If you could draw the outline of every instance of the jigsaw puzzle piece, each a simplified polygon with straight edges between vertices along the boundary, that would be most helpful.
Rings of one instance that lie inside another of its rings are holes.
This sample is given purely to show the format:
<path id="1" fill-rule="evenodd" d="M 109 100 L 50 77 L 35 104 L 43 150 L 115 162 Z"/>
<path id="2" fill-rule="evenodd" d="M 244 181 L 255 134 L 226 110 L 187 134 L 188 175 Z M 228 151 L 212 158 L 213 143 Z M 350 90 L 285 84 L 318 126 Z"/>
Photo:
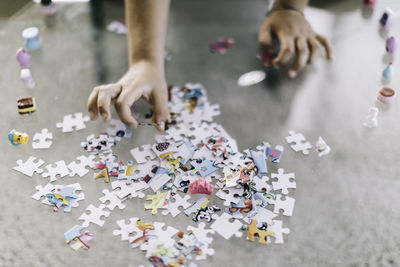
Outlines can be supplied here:
<path id="1" fill-rule="evenodd" d="M 247 239 L 252 242 L 254 242 L 255 236 L 257 236 L 259 237 L 259 241 L 258 243 L 267 245 L 266 244 L 268 243 L 267 237 L 272 236 L 274 236 L 274 232 L 270 231 L 268 231 L 269 229 L 267 228 L 270 228 L 268 224 L 267 225 L 266 229 L 259 229 L 257 226 L 257 220 L 255 220 L 253 219 L 248 227 L 248 234 Z"/>
<path id="2" fill-rule="evenodd" d="M 224 187 L 223 189 L 219 189 L 216 194 L 216 196 L 223 200 L 224 200 L 224 205 L 226 206 L 230 206 L 232 202 L 233 203 L 236 204 L 240 201 L 240 197 L 242 196 L 244 191 L 243 187 L 239 188 L 228 188 Z"/>
<path id="3" fill-rule="evenodd" d="M 282 214 L 286 216 L 292 216 L 295 203 L 295 199 L 288 196 L 283 197 L 282 195 L 278 194 L 277 193 L 276 198 L 272 203 L 274 204 L 274 213 L 279 214 L 280 210 L 284 210 Z"/>
<path id="4" fill-rule="evenodd" d="M 45 197 L 48 194 L 52 192 L 55 188 L 54 184 L 48 183 L 43 187 L 40 185 L 38 185 L 35 187 L 37 191 L 33 196 L 32 194 L 32 198 L 36 200 L 40 200 L 41 197 Z"/>
<path id="5" fill-rule="evenodd" d="M 295 143 L 289 146 L 293 149 L 293 150 L 297 152 L 300 151 L 305 155 L 308 155 L 310 150 L 312 147 L 310 143 L 306 141 L 306 140 L 303 134 L 299 133 L 295 133 L 293 130 L 289 131 L 289 136 L 288 136 L 285 138 L 288 144 Z"/>
<path id="6" fill-rule="evenodd" d="M 108 201 L 109 203 L 106 207 L 111 210 L 114 210 L 115 207 L 117 207 L 122 210 L 123 209 L 125 208 L 125 205 L 123 204 L 121 199 L 115 194 L 119 191 L 111 191 L 111 192 L 107 189 L 103 189 L 103 192 L 104 196 L 100 197 L 99 199 L 103 204 Z"/>
<path id="7" fill-rule="evenodd" d="M 38 141 L 36 142 L 32 142 L 32 148 L 35 149 L 46 149 L 50 147 L 52 143 L 52 141 L 53 137 L 52 133 L 48 132 L 48 130 L 47 128 L 43 128 L 40 133 L 35 133 L 35 135 L 33 137 L 33 141 Z"/>
<path id="8" fill-rule="evenodd" d="M 24 162 L 21 160 L 17 160 L 16 162 L 18 166 L 12 168 L 15 170 L 28 176 L 32 177 L 33 173 L 37 172 L 36 173 L 40 174 L 44 171 L 39 167 L 45 163 L 44 161 L 40 159 L 36 160 L 36 157 L 31 156 Z"/>
<path id="9" fill-rule="evenodd" d="M 279 168 L 277 173 L 272 173 L 271 176 L 272 179 L 276 179 L 279 181 L 273 182 L 272 183 L 273 189 L 276 190 L 281 190 L 282 194 L 286 195 L 289 193 L 288 189 L 295 189 L 296 187 L 296 182 L 294 181 L 295 177 L 295 173 L 284 173 L 284 169 L 283 168 Z"/>
<path id="10" fill-rule="evenodd" d="M 215 230 L 211 229 L 206 229 L 206 225 L 204 222 L 200 222 L 196 227 L 188 225 L 187 230 L 193 233 L 200 242 L 207 244 L 211 244 L 214 238 L 208 235 L 213 235 L 215 232 Z"/>
<path id="11" fill-rule="evenodd" d="M 116 236 L 120 235 L 122 241 L 128 240 L 135 237 L 142 236 L 144 232 L 137 227 L 137 221 L 140 220 L 136 217 L 133 217 L 129 219 L 129 224 L 126 224 L 126 220 L 122 219 L 117 221 L 117 225 L 118 225 L 120 229 L 117 229 L 113 230 L 113 235 Z"/>
<path id="12" fill-rule="evenodd" d="M 105 206 L 104 204 L 100 204 L 99 207 L 96 207 L 91 204 L 85 210 L 90 212 L 89 214 L 85 212 L 86 213 L 81 214 L 81 215 L 78 220 L 83 220 L 82 226 L 84 227 L 88 227 L 90 223 L 93 223 L 98 225 L 102 227 L 104 225 L 105 221 L 100 218 L 103 217 L 108 217 L 110 214 L 110 212 L 104 210 Z"/>
<path id="13" fill-rule="evenodd" d="M 241 223 L 237 220 L 236 220 L 230 215 L 224 212 L 221 215 L 213 214 L 213 219 L 214 217 L 215 221 L 211 226 L 211 230 L 212 229 L 226 239 L 228 239 L 233 236 L 240 237 L 242 236 L 241 227 L 242 227 L 242 223 Z"/>
<path id="14" fill-rule="evenodd" d="M 87 174 L 89 171 L 86 167 L 94 168 L 92 167 L 95 165 L 95 161 L 94 160 L 95 156 L 93 155 L 85 156 L 83 155 L 76 158 L 79 160 L 79 164 L 76 160 L 67 165 L 68 169 L 70 169 L 70 173 L 69 176 L 73 177 L 71 176 L 77 175 L 81 177 Z"/>
<path id="15" fill-rule="evenodd" d="M 150 203 L 145 203 L 144 207 L 145 207 L 146 210 L 151 209 L 153 215 L 157 214 L 157 210 L 160 209 L 167 208 L 168 206 L 168 202 L 170 195 L 170 191 L 168 191 L 161 193 L 160 191 L 156 191 L 158 192 L 154 195 L 148 195 L 146 196 L 146 200 L 150 200 L 152 202 Z"/>
<path id="16" fill-rule="evenodd" d="M 143 181 L 132 181 L 131 183 L 127 184 L 125 181 L 121 180 L 117 180 L 111 183 L 111 185 L 113 190 L 120 188 L 120 190 L 116 192 L 116 195 L 121 199 L 123 199 L 129 196 L 131 198 L 140 197 L 138 198 L 143 198 L 146 196 L 145 195 L 142 191 L 148 188 L 148 184 Z"/>
<path id="17" fill-rule="evenodd" d="M 158 156 L 153 152 L 152 147 L 150 144 L 147 144 L 140 147 L 136 147 L 136 148 L 130 150 L 130 152 L 133 157 L 137 163 L 145 163 L 146 161 L 155 159 Z"/>
<path id="18" fill-rule="evenodd" d="M 287 234 L 286 235 L 290 233 L 290 229 L 288 228 L 283 228 L 282 221 L 280 220 L 274 220 L 272 224 L 270 230 L 275 233 L 274 234 L 275 239 L 274 242 L 276 244 L 283 244 L 284 242 L 283 234 Z"/>
<path id="19" fill-rule="evenodd" d="M 111 119 L 110 124 L 113 126 L 108 128 L 107 129 L 107 133 L 111 136 L 115 136 L 121 138 L 123 137 L 130 138 L 132 134 L 132 130 L 130 126 L 124 124 L 124 123 L 117 119 Z"/>
<path id="20" fill-rule="evenodd" d="M 71 132 L 75 129 L 77 131 L 86 128 L 85 122 L 89 121 L 89 116 L 85 116 L 80 112 L 74 114 L 74 116 L 71 114 L 65 115 L 63 119 L 63 122 L 58 122 L 56 125 L 57 128 L 62 128 L 62 132 Z"/>
<path id="21" fill-rule="evenodd" d="M 64 160 L 59 160 L 61 161 L 54 162 L 55 166 L 54 168 L 52 164 L 50 164 L 44 167 L 48 170 L 47 171 L 42 174 L 42 177 L 48 177 L 50 178 L 50 182 L 56 181 L 58 176 L 61 178 L 66 176 L 70 173 L 66 164 Z"/>
<path id="22" fill-rule="evenodd" d="M 169 201 L 167 209 L 162 212 L 163 215 L 171 214 L 174 217 L 181 213 L 181 210 L 179 210 L 179 207 L 183 207 L 183 209 L 184 209 L 188 208 L 191 204 L 191 203 L 187 201 L 191 198 L 190 197 L 189 195 L 185 195 L 183 199 L 179 194 L 175 194 L 172 198 L 175 200 L 173 202 Z"/>

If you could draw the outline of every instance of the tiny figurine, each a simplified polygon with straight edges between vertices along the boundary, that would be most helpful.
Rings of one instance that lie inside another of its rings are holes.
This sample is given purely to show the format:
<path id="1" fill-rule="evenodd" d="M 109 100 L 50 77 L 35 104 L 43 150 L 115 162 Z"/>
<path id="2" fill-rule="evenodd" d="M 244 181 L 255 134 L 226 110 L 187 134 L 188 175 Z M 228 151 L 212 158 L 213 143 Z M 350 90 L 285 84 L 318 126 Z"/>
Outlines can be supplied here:
<path id="1" fill-rule="evenodd" d="M 35 87 L 35 83 L 32 77 L 31 71 L 28 69 L 21 69 L 20 75 L 21 79 L 24 83 L 24 84 L 27 88 L 31 88 L 31 89 Z"/>
<path id="2" fill-rule="evenodd" d="M 385 68 L 382 74 L 385 79 L 390 80 L 392 78 L 393 74 L 392 62 L 390 62 Z"/>
<path id="3" fill-rule="evenodd" d="M 19 114 L 24 114 L 29 113 L 29 114 L 35 111 L 36 109 L 35 98 L 33 97 L 29 97 L 25 98 L 22 98 L 17 100 L 17 105 Z"/>
<path id="4" fill-rule="evenodd" d="M 207 180 L 201 177 L 202 178 L 199 178 L 195 181 L 190 184 L 189 186 L 189 190 L 191 194 L 206 194 L 211 195 L 213 191 L 213 185 L 210 183 L 206 181 Z"/>
<path id="5" fill-rule="evenodd" d="M 363 0 L 363 4 L 366 6 L 372 7 L 375 6 L 375 5 L 377 1 L 378 0 Z"/>
<path id="6" fill-rule="evenodd" d="M 318 152 L 318 156 L 321 157 L 328 154 L 331 150 L 330 148 L 322 138 L 321 136 L 320 136 L 317 141 L 315 147 L 316 152 Z"/>
<path id="7" fill-rule="evenodd" d="M 391 103 L 394 98 L 396 94 L 395 90 L 387 87 L 383 88 L 379 91 L 377 98 L 379 100 L 383 103 L 387 104 Z"/>
<path id="8" fill-rule="evenodd" d="M 390 54 L 394 54 L 397 49 L 397 45 L 396 38 L 393 36 L 389 37 L 386 41 L 386 47 L 385 47 L 387 52 Z"/>
<path id="9" fill-rule="evenodd" d="M 29 140 L 29 136 L 25 133 L 23 133 L 17 132 L 14 128 L 13 131 L 12 129 L 8 135 L 8 138 L 12 145 L 17 146 L 18 146 L 21 144 L 27 144 Z"/>
<path id="10" fill-rule="evenodd" d="M 226 53 L 228 49 L 230 49 L 234 47 L 235 42 L 233 38 L 222 38 L 215 42 L 209 45 L 210 47 L 210 52 L 213 53 L 225 54 Z"/>
<path id="11" fill-rule="evenodd" d="M 368 116 L 367 114 L 366 122 L 363 123 L 363 126 L 367 128 L 376 128 L 378 125 L 377 118 L 377 114 L 378 116 L 379 110 L 375 107 L 370 107 L 368 111 Z"/>
<path id="12" fill-rule="evenodd" d="M 40 48 L 41 44 L 40 45 L 39 34 L 39 29 L 35 27 L 29 27 L 31 28 L 26 28 L 22 33 L 22 35 L 25 40 L 25 48 L 28 50 L 36 50 Z"/>
<path id="13" fill-rule="evenodd" d="M 383 29 L 387 30 L 391 28 L 393 21 L 393 14 L 394 14 L 392 10 L 388 8 L 387 8 L 382 15 L 379 21 L 380 24 Z"/>
<path id="14" fill-rule="evenodd" d="M 25 68 L 30 66 L 31 62 L 31 57 L 26 49 L 22 48 L 21 48 L 19 49 L 18 50 L 16 56 L 18 62 L 22 68 Z"/>
<path id="15" fill-rule="evenodd" d="M 52 15 L 56 13 L 56 7 L 52 0 L 41 0 L 41 5 L 42 13 L 46 15 Z"/>

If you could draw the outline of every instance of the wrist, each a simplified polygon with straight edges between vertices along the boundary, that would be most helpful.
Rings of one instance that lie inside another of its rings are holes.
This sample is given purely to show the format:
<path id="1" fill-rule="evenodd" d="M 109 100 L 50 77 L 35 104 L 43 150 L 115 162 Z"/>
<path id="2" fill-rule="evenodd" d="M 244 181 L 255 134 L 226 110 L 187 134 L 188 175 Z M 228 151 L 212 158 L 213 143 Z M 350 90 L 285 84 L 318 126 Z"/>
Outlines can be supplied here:
<path id="1" fill-rule="evenodd" d="M 143 57 L 139 57 L 141 58 L 135 58 L 130 60 L 129 68 L 131 69 L 138 68 L 150 68 L 162 74 L 164 74 L 164 61 L 163 59 L 149 58 Z"/>
<path id="2" fill-rule="evenodd" d="M 281 10 L 291 10 L 302 14 L 303 15 L 304 8 L 307 6 L 307 2 L 309 1 L 303 1 L 295 0 L 297 1 L 285 0 L 276 0 L 271 10 L 271 12 Z"/>

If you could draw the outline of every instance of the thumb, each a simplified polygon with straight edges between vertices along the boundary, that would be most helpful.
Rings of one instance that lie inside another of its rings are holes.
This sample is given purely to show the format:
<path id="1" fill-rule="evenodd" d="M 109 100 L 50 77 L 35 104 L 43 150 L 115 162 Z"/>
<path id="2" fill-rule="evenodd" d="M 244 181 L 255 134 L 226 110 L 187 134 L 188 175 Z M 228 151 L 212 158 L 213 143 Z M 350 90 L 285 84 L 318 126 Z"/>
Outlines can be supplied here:
<path id="1" fill-rule="evenodd" d="M 156 88 L 153 94 L 153 101 L 154 109 L 155 123 L 157 124 L 157 128 L 160 132 L 165 130 L 165 124 L 169 119 L 168 98 L 168 94 L 166 85 L 164 85 L 159 88 Z"/>

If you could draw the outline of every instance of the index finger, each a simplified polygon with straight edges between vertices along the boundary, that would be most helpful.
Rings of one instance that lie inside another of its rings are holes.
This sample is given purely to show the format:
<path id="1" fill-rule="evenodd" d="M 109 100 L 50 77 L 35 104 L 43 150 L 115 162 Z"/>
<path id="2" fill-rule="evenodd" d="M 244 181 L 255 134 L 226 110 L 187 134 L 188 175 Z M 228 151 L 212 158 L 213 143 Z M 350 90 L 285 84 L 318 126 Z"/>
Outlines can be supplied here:
<path id="1" fill-rule="evenodd" d="M 137 87 L 133 86 L 131 88 L 123 90 L 122 91 L 117 100 L 115 103 L 115 107 L 118 114 L 122 122 L 128 125 L 133 128 L 137 128 L 138 124 L 136 120 L 132 115 L 131 109 L 130 109 L 134 102 L 136 102 L 142 95 L 142 91 L 137 89 Z"/>

